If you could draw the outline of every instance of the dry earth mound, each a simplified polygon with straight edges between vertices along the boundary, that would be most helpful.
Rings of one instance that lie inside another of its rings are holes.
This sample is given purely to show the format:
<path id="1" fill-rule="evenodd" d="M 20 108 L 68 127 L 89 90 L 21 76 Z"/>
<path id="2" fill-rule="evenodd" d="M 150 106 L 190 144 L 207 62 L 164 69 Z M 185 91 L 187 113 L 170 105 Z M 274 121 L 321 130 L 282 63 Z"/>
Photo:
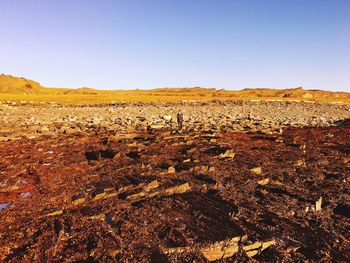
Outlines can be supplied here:
<path id="1" fill-rule="evenodd" d="M 2 74 L 1 76 L 0 74 L 0 92 L 3 93 L 39 93 L 43 91 L 44 87 L 42 86 L 37 82 L 28 79 L 22 78 L 14 77 L 10 75 L 6 75 Z"/>

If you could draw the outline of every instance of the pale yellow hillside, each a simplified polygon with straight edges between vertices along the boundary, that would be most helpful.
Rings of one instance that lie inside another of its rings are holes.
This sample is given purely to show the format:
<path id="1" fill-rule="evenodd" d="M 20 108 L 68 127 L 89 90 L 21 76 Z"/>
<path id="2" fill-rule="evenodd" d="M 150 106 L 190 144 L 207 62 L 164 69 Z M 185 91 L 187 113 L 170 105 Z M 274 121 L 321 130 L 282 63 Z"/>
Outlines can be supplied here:
<path id="1" fill-rule="evenodd" d="M 68 104 L 97 104 L 114 102 L 170 101 L 193 100 L 299 100 L 350 103 L 350 92 L 335 92 L 319 90 L 306 90 L 302 88 L 282 89 L 270 89 L 266 88 L 235 90 L 222 90 L 211 88 L 210 89 L 198 87 L 190 88 L 165 88 L 146 90 L 102 90 L 87 88 L 72 89 L 60 88 L 47 88 L 42 86 L 37 82 L 23 78 L 14 77 L 9 75 L 0 75 L 0 101 L 8 100 L 19 101 L 47 101 Z"/>

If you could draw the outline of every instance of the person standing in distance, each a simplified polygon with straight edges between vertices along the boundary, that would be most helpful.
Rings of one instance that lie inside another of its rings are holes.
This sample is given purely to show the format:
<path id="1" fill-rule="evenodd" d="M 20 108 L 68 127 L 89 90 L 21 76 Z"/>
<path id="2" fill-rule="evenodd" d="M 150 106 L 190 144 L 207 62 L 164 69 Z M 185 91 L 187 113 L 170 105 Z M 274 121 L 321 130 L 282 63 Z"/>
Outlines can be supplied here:
<path id="1" fill-rule="evenodd" d="M 183 115 L 182 111 L 180 111 L 177 113 L 177 117 L 178 129 L 181 130 L 182 130 L 183 126 Z"/>

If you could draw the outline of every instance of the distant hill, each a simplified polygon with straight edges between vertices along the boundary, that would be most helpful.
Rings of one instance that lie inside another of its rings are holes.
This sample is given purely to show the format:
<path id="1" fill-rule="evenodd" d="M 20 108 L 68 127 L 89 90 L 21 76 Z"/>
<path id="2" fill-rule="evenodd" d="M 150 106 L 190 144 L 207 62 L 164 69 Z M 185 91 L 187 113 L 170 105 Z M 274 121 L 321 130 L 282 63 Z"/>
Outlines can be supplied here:
<path id="1" fill-rule="evenodd" d="M 248 88 L 241 90 L 227 90 L 221 89 L 196 87 L 174 88 L 160 88 L 148 90 L 102 90 L 85 87 L 76 89 L 66 88 L 49 88 L 41 86 L 38 82 L 23 78 L 15 77 L 8 75 L 0 75 L 0 100 L 36 100 L 34 101 L 46 100 L 72 104 L 83 103 L 107 103 L 113 101 L 168 101 L 191 100 L 298 100 L 339 102 L 350 103 L 350 92 L 335 92 L 319 90 L 306 90 L 301 87 L 285 89 L 257 88 Z"/>
<path id="2" fill-rule="evenodd" d="M 41 84 L 35 81 L 21 77 L 15 77 L 10 75 L 0 74 L 0 93 L 21 94 L 96 94 L 102 91 L 86 87 L 76 89 L 66 88 L 50 88 L 42 86 Z"/>
<path id="3" fill-rule="evenodd" d="M 331 99 L 350 99 L 350 93 L 346 92 L 336 92 L 320 90 L 306 90 L 301 87 L 296 88 L 284 89 L 271 89 L 265 88 L 249 89 L 245 89 L 238 91 L 234 91 L 239 97 L 242 96 L 255 97 L 259 98 L 260 97 L 266 97 L 279 99 L 303 99 L 308 100 Z"/>
<path id="4" fill-rule="evenodd" d="M 43 87 L 37 82 L 23 78 L 14 77 L 10 75 L 6 75 L 2 74 L 0 76 L 0 92 L 3 93 L 28 93 L 30 94 L 43 92 L 45 88 Z"/>

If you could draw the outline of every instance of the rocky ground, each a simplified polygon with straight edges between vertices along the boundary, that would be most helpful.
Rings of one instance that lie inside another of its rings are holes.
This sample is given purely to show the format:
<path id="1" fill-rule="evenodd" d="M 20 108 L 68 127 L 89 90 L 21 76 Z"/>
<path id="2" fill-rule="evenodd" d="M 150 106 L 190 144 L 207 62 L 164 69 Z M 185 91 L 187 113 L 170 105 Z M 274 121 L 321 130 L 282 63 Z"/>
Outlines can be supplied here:
<path id="1" fill-rule="evenodd" d="M 120 104 L 100 106 L 66 107 L 59 105 L 16 105 L 4 102 L 0 107 L 0 257 L 1 262 L 182 262 L 283 261 L 287 262 L 304 261 L 349 262 L 350 256 L 350 110 L 349 105 L 290 102 L 189 102 L 161 104 Z M 181 109 L 185 115 L 184 130 L 176 131 L 175 115 Z"/>
<path id="2" fill-rule="evenodd" d="M 0 103 L 0 140 L 14 139 L 25 136 L 32 138 L 44 135 L 68 134 L 93 132 L 97 130 L 111 132 L 130 131 L 140 131 L 158 129 L 176 128 L 176 113 L 181 110 L 184 115 L 184 130 L 248 131 L 256 131 L 268 133 L 278 130 L 282 127 L 329 126 L 343 119 L 350 118 L 350 105 L 342 104 L 328 104 L 305 102 L 290 102 L 276 101 L 272 102 L 260 101 L 219 101 L 215 102 L 185 102 L 163 103 L 117 103 L 110 105 L 71 107 L 55 104 L 41 104 L 33 105 L 25 103 L 6 102 Z"/>

